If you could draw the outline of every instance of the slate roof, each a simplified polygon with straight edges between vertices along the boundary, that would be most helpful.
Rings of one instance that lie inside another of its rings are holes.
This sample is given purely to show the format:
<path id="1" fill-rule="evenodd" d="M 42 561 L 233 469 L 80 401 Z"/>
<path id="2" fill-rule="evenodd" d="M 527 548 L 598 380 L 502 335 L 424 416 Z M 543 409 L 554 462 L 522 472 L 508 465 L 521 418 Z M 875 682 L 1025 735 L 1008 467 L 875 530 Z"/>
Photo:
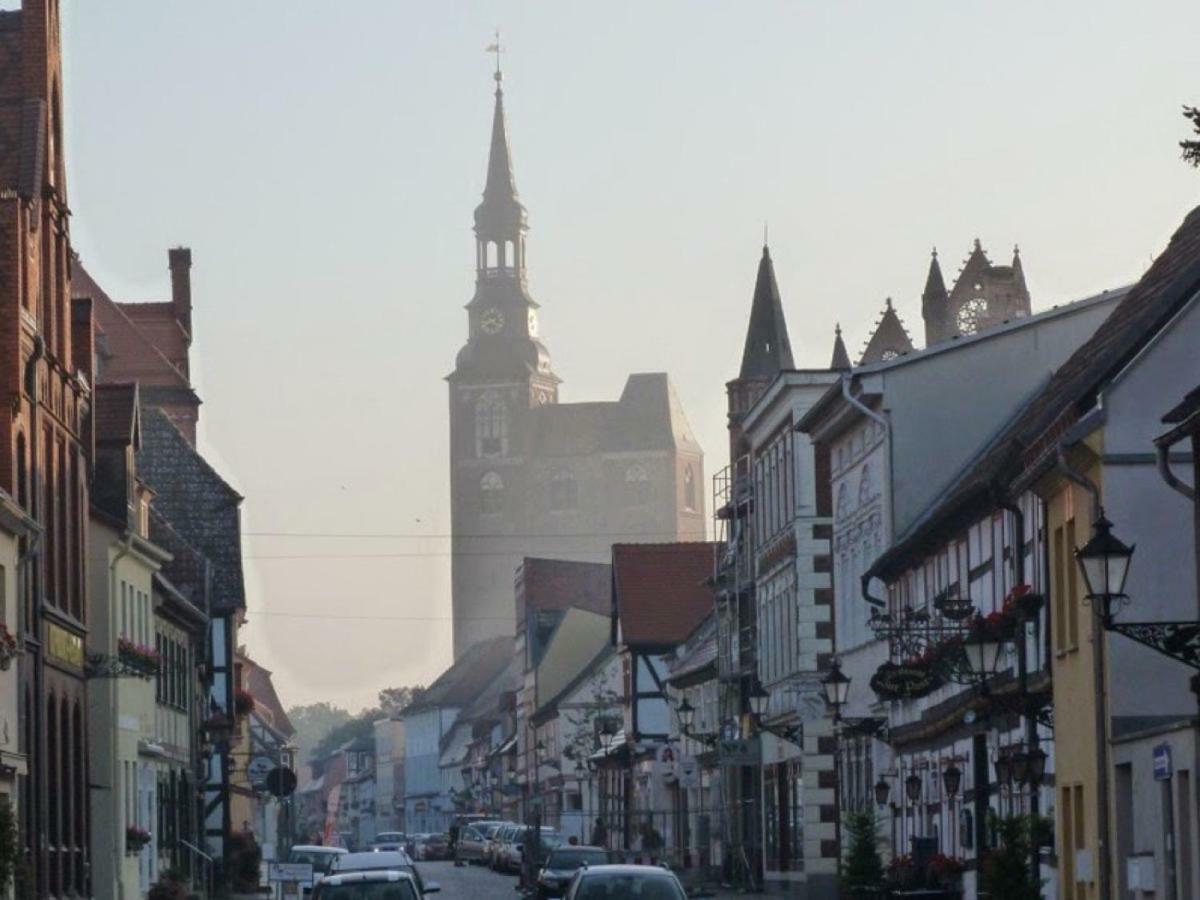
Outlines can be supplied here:
<path id="1" fill-rule="evenodd" d="M 651 544 L 614 544 L 613 549 L 613 614 L 619 623 L 622 642 L 631 647 L 670 648 L 684 641 L 714 608 L 714 594 L 709 582 L 714 570 L 714 555 L 721 545 L 708 542 Z"/>
<path id="2" fill-rule="evenodd" d="M 512 636 L 499 636 L 473 644 L 415 700 L 401 711 L 401 716 L 435 708 L 466 708 L 494 681 L 504 673 L 514 657 L 514 642 Z"/>
<path id="3" fill-rule="evenodd" d="M 136 457 L 140 478 L 155 492 L 154 506 L 179 534 L 212 563 L 211 609 L 215 613 L 245 607 L 241 552 L 239 507 L 242 498 L 204 459 L 160 410 L 144 406 L 141 412 L 142 446 Z"/>
<path id="4" fill-rule="evenodd" d="M 762 380 L 771 379 L 781 371 L 794 368 L 794 362 L 779 290 L 768 246 L 764 245 L 756 277 L 750 317 L 739 375 L 739 379 Z"/>
<path id="5" fill-rule="evenodd" d="M 949 490 L 869 569 L 868 576 L 885 577 L 904 568 L 912 556 L 957 528 L 983 504 L 990 503 L 994 485 L 1002 485 L 1041 470 L 1051 461 L 1057 442 L 1078 417 L 1091 406 L 1098 392 L 1160 331 L 1185 303 L 1200 294 L 1200 206 L 1189 213 L 1164 249 L 1144 275 L 1125 295 L 1088 341 L 1080 346 L 964 469 Z"/>
<path id="6" fill-rule="evenodd" d="M 163 576 L 175 590 L 187 598 L 189 602 L 201 612 L 207 614 L 211 573 L 211 564 L 204 556 L 175 530 L 153 503 L 150 510 L 150 538 L 151 542 L 172 554 L 172 559 L 164 564 L 159 574 Z"/>

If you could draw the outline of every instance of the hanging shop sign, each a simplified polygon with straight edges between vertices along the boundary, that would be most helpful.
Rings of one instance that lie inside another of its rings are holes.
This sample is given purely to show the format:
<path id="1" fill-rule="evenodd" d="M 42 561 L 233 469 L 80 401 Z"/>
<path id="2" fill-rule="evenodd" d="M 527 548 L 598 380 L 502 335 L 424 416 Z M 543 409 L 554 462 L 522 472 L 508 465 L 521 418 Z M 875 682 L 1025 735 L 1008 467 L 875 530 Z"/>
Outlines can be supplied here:
<path id="1" fill-rule="evenodd" d="M 870 681 L 870 686 L 881 701 L 913 699 L 925 696 L 940 685 L 940 678 L 932 666 L 922 664 L 914 665 L 885 662 L 879 666 Z"/>

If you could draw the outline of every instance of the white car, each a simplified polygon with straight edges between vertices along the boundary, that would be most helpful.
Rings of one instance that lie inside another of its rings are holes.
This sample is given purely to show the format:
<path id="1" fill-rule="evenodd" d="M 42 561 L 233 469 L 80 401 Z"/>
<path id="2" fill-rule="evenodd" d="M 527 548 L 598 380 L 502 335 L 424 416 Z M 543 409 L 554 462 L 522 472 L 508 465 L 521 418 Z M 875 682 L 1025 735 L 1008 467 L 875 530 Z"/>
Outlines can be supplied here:
<path id="1" fill-rule="evenodd" d="M 323 845 L 295 845 L 290 850 L 287 861 L 291 863 L 311 864 L 313 868 L 313 879 L 309 883 L 301 885 L 302 892 L 306 894 L 311 892 L 315 884 L 330 872 L 337 857 L 349 853 L 346 848 Z"/>

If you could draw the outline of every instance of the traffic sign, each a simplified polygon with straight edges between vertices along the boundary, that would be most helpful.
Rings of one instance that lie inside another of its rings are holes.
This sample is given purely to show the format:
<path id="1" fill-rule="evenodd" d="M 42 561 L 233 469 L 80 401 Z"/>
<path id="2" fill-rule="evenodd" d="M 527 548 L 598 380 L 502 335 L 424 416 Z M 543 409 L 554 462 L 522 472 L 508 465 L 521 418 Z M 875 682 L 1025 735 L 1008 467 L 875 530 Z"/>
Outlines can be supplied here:
<path id="1" fill-rule="evenodd" d="M 293 770 L 287 767 L 282 766 L 271 769 L 265 776 L 265 785 L 268 792 L 279 798 L 287 797 L 293 794 L 297 786 L 297 778 Z"/>
<path id="2" fill-rule="evenodd" d="M 261 755 L 253 758 L 247 766 L 247 775 L 252 785 L 257 786 L 263 785 L 268 774 L 274 767 L 274 761 L 269 757 Z"/>
<path id="3" fill-rule="evenodd" d="M 1170 780 L 1172 776 L 1172 764 L 1171 749 L 1169 744 L 1164 743 L 1155 746 L 1153 749 L 1153 771 L 1155 780 L 1162 781 Z"/>

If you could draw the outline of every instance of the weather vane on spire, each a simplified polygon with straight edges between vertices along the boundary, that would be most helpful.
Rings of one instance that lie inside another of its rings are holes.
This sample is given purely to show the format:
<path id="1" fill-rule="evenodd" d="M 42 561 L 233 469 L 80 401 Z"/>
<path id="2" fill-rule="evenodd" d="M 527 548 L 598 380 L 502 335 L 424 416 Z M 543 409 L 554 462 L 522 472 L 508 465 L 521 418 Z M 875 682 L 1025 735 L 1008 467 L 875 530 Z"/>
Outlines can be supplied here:
<path id="1" fill-rule="evenodd" d="M 501 54 L 503 51 L 500 32 L 498 28 L 495 32 L 495 41 L 487 47 L 485 52 L 494 53 L 496 58 L 496 65 L 494 77 L 498 84 L 502 81 L 501 60 Z"/>

